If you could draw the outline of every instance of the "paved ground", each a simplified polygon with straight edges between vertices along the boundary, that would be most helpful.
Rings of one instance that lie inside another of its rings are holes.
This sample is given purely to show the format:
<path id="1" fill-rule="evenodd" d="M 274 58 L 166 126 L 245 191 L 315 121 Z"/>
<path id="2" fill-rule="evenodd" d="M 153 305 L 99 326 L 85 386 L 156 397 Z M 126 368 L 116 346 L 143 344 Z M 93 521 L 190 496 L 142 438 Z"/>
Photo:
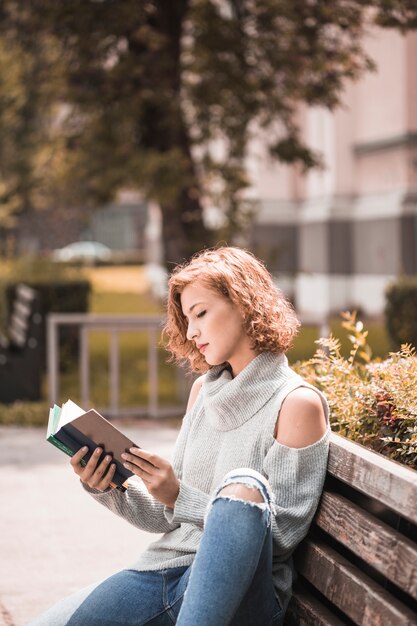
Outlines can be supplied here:
<path id="1" fill-rule="evenodd" d="M 133 562 L 137 556 L 155 537 L 133 527 L 98 504 L 83 491 L 69 465 L 68 458 L 45 440 L 45 429 L 8 427 L 0 427 L 0 626 L 22 626 L 57 600 L 81 587 L 107 576 Z M 178 430 L 171 424 L 140 421 L 133 426 L 122 426 L 125 433 L 144 447 L 169 459 Z"/>

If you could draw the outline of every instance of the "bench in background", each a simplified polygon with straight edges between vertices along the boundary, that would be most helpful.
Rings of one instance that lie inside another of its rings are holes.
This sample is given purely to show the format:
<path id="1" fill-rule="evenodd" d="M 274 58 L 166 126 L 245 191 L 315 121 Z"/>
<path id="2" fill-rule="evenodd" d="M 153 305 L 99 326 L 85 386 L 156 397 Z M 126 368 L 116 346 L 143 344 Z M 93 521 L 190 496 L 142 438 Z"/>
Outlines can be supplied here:
<path id="1" fill-rule="evenodd" d="M 327 478 L 321 502 L 308 536 L 300 545 L 295 554 L 296 568 L 299 574 L 285 622 L 290 626 L 339 626 L 343 624 L 367 626 L 406 626 L 417 625 L 417 472 L 390 460 L 340 436 L 332 434 Z"/>
<path id="2" fill-rule="evenodd" d="M 0 402 L 10 403 L 16 400 L 39 400 L 41 396 L 41 316 L 39 312 L 39 300 L 37 292 L 27 285 L 19 284 L 16 288 L 11 309 L 8 316 L 8 325 L 6 334 L 0 333 Z"/>

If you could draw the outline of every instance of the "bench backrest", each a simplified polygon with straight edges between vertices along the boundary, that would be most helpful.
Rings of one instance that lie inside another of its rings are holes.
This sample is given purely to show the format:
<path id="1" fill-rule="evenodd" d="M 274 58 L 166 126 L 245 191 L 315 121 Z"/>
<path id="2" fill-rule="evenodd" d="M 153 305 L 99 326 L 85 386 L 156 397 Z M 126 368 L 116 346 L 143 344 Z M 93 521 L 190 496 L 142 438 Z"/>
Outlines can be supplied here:
<path id="1" fill-rule="evenodd" d="M 343 624 L 353 624 L 367 626 L 401 626 L 417 624 L 417 471 L 405 467 L 335 434 L 332 434 L 327 478 L 322 499 L 309 534 L 296 551 L 295 562 L 299 577 L 285 624 L 336 626 Z"/>
<path id="2" fill-rule="evenodd" d="M 35 343 L 39 340 L 36 329 L 40 324 L 41 319 L 38 309 L 37 291 L 28 286 L 20 283 L 16 288 L 13 302 L 9 317 L 8 332 L 8 336 L 10 343 L 10 347 L 16 349 L 24 349 L 25 347 L 34 348 L 36 347 Z"/>

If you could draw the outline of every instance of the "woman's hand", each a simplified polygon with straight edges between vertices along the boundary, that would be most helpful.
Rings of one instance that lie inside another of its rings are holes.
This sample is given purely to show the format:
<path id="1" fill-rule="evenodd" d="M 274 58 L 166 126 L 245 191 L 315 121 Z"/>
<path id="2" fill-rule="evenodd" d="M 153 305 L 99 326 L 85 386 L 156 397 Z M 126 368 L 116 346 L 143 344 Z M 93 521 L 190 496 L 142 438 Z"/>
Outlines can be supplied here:
<path id="1" fill-rule="evenodd" d="M 172 466 L 168 461 L 157 455 L 146 451 L 140 448 L 131 447 L 129 452 L 121 455 L 124 460 L 124 466 L 140 478 L 141 478 L 150 494 L 162 503 L 173 509 L 179 492 L 180 481 L 175 476 Z"/>
<path id="2" fill-rule="evenodd" d="M 82 482 L 90 487 L 100 491 L 104 491 L 112 486 L 111 483 L 117 467 L 114 463 L 110 464 L 112 460 L 111 455 L 106 455 L 103 460 L 99 462 L 100 456 L 103 451 L 101 448 L 96 448 L 84 468 L 81 464 L 81 460 L 88 451 L 88 447 L 83 447 L 72 457 L 70 461 L 74 471 L 80 478 Z"/>

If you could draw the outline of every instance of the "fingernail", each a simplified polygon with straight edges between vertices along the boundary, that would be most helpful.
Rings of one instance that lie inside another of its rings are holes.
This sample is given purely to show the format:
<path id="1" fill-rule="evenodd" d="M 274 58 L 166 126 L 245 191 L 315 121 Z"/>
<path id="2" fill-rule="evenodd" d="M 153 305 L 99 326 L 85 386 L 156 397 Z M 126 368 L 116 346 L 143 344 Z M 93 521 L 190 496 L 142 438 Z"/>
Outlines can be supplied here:
<path id="1" fill-rule="evenodd" d="M 138 448 L 134 447 L 132 447 L 131 449 L 130 447 L 130 452 L 135 453 L 136 453 L 138 452 Z"/>
<path id="2" fill-rule="evenodd" d="M 110 462 L 112 457 L 108 455 L 108 456 L 105 457 L 106 462 Z"/>
<path id="3" fill-rule="evenodd" d="M 96 453 L 97 455 L 102 453 L 102 449 L 101 448 L 97 448 L 95 451 L 95 455 Z"/>
<path id="4" fill-rule="evenodd" d="M 129 468 L 129 463 L 124 462 L 126 463 L 123 464 L 125 468 Z"/>
<path id="5" fill-rule="evenodd" d="M 127 458 L 127 454 L 123 453 L 122 452 L 121 456 L 124 460 L 125 459 Z"/>
<path id="6" fill-rule="evenodd" d="M 82 447 L 82 451 L 85 452 L 89 451 L 88 450 L 88 448 L 89 447 L 86 446 Z"/>

